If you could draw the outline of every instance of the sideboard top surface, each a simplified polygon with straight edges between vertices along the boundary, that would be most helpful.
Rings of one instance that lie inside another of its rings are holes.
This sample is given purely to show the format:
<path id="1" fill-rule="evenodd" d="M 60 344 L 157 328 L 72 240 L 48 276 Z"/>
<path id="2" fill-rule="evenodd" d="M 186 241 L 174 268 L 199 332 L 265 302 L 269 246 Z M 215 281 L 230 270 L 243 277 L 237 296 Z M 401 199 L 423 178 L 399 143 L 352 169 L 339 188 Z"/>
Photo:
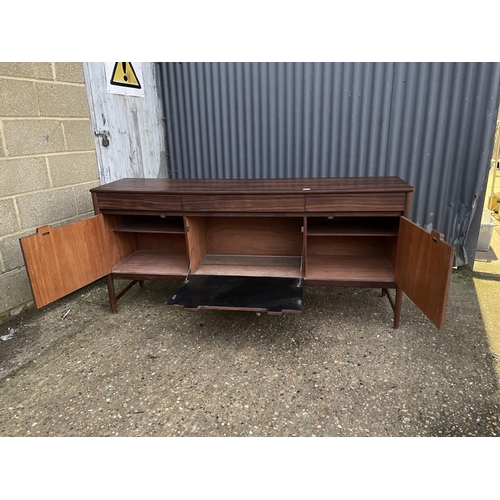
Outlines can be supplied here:
<path id="1" fill-rule="evenodd" d="M 340 193 L 411 192 L 415 189 L 398 177 L 363 177 L 341 178 L 314 178 L 276 179 L 147 179 L 128 178 L 123 179 L 91 189 L 91 192 L 100 193 L 108 192 L 119 193 L 148 193 L 195 194 L 199 193 L 222 194 L 229 193 L 252 194 L 287 193 L 292 194 L 303 193 Z"/>

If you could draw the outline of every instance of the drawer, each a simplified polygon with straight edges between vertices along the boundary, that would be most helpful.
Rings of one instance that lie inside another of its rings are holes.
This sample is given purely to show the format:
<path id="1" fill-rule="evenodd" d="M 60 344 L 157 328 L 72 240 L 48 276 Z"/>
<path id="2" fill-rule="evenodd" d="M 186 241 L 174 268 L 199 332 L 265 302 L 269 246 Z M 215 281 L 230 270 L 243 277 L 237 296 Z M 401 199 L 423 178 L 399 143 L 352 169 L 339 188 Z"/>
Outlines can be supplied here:
<path id="1" fill-rule="evenodd" d="M 371 193 L 363 194 L 356 193 L 352 194 L 316 195 L 306 195 L 306 211 L 310 212 L 404 212 L 405 202 L 405 193 Z"/>
<path id="2" fill-rule="evenodd" d="M 220 195 L 182 195 L 183 210 L 188 211 L 217 212 L 304 212 L 305 195 L 250 195 L 222 194 Z"/>
<path id="3" fill-rule="evenodd" d="M 116 193 L 101 193 L 97 194 L 98 205 L 100 210 L 126 211 L 129 212 L 143 211 L 164 212 L 178 212 L 182 211 L 181 195 L 144 194 L 138 194 L 130 193 L 126 194 Z"/>

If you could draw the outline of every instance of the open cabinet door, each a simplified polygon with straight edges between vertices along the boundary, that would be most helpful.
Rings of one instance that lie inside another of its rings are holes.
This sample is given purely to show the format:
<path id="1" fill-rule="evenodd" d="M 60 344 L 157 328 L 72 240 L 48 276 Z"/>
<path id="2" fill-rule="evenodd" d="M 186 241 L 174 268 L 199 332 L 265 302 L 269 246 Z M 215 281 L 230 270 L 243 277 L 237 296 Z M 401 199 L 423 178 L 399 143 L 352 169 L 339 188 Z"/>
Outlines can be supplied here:
<path id="1" fill-rule="evenodd" d="M 68 294 L 110 273 L 109 250 L 109 245 L 102 214 L 97 216 L 53 229 L 51 226 L 45 226 L 37 229 L 37 234 L 20 239 L 22 250 L 36 305 L 39 308 Z"/>
<path id="2" fill-rule="evenodd" d="M 402 290 L 439 329 L 444 327 L 454 252 L 454 247 L 443 240 L 443 235 L 436 231 L 429 233 L 404 217 L 401 216 L 399 234 L 395 273 L 396 283 Z"/>

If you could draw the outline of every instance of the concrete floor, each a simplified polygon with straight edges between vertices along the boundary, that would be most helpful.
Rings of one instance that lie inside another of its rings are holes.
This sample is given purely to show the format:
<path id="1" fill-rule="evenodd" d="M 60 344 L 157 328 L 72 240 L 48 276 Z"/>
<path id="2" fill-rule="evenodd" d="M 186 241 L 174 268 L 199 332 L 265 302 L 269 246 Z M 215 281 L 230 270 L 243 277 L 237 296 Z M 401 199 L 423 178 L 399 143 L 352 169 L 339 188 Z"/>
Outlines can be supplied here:
<path id="1" fill-rule="evenodd" d="M 492 237 L 492 249 L 479 255 L 473 272 L 465 270 L 453 272 L 445 329 L 438 331 L 405 296 L 400 330 L 392 329 L 392 310 L 386 298 L 380 297 L 380 290 L 305 288 L 303 314 L 299 315 L 268 316 L 245 312 L 206 311 L 194 313 L 166 309 L 165 305 L 179 283 L 147 282 L 143 290 L 135 286 L 120 302 L 117 316 L 110 313 L 105 284 L 102 280 L 17 321 L 0 326 L 0 337 L 13 332 L 12 339 L 0 341 L 0 436 L 500 436 L 500 307 L 500 229 L 496 228 Z M 61 316 L 71 308 L 66 320 Z"/>
<path id="2" fill-rule="evenodd" d="M 474 275 L 453 272 L 446 328 L 439 332 L 408 299 L 404 298 L 401 329 L 391 329 L 392 311 L 387 300 L 379 296 L 380 290 L 306 288 L 303 315 L 268 316 L 242 312 L 207 311 L 194 313 L 165 309 L 165 300 L 175 292 L 176 283 L 148 282 L 144 289 L 134 289 L 120 301 L 118 315 L 110 314 L 104 282 L 98 282 L 16 322 L 0 327 L 0 336 L 15 331 L 12 339 L 0 342 L 0 436 L 457 436 L 500 436 L 500 399 L 495 369 L 498 360 L 493 357 Z M 491 290 L 483 294 L 495 296 L 496 280 Z M 70 308 L 66 320 L 60 318 Z"/>

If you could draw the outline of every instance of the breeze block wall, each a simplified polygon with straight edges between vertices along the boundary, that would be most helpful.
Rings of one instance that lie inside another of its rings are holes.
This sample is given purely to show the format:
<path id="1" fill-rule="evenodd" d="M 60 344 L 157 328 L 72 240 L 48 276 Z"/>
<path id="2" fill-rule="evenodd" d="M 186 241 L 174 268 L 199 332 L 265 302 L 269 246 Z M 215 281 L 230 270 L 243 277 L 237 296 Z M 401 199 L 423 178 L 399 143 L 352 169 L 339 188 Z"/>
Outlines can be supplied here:
<path id="1" fill-rule="evenodd" d="M 32 307 L 33 301 L 19 242 L 19 238 L 34 233 L 37 227 L 49 224 L 55 227 L 88 217 L 93 213 L 89 189 L 99 184 L 95 147 L 92 134 L 87 96 L 84 80 L 82 63 L 63 62 L 29 63 L 0 62 L 0 324 Z"/>

